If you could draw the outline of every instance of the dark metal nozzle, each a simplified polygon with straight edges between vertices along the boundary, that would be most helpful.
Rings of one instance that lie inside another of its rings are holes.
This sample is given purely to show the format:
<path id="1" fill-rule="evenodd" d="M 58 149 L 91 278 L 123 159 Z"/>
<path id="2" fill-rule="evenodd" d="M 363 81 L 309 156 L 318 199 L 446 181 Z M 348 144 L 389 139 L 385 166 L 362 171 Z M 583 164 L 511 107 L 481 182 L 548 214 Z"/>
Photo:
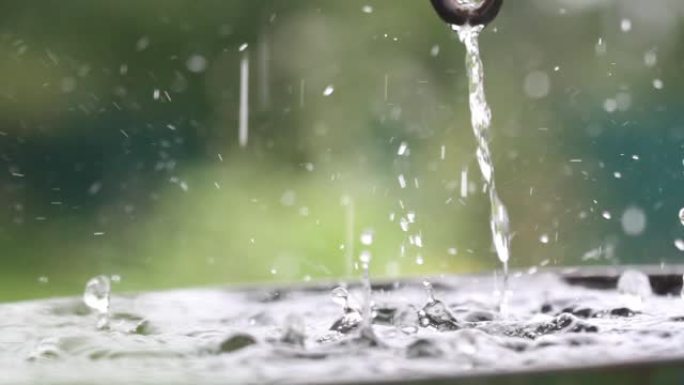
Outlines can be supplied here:
<path id="1" fill-rule="evenodd" d="M 499 12 L 503 4 L 503 0 L 484 0 L 480 6 L 475 8 L 462 5 L 458 0 L 430 0 L 441 19 L 450 24 L 461 26 L 467 24 L 472 26 L 483 25 L 487 25 L 495 19 Z"/>

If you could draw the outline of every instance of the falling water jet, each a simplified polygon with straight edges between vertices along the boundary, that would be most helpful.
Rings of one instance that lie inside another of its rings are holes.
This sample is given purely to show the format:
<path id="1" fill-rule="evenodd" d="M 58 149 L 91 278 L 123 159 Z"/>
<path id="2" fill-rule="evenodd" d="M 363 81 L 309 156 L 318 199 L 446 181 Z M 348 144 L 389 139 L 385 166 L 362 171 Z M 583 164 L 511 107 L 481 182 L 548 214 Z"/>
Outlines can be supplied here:
<path id="1" fill-rule="evenodd" d="M 354 246 L 355 210 L 354 201 L 349 195 L 344 195 L 341 200 L 341 204 L 345 209 L 345 249 L 346 271 L 346 276 L 347 278 L 351 277 L 353 273 Z"/>
<path id="2" fill-rule="evenodd" d="M 471 113 L 471 121 L 477 144 L 477 158 L 479 167 L 485 181 L 485 190 L 489 196 L 491 210 L 490 225 L 493 241 L 497 255 L 503 265 L 504 275 L 504 285 L 501 297 L 500 309 L 505 307 L 508 290 L 508 265 L 510 257 L 510 239 L 509 218 L 507 210 L 499 196 L 496 187 L 493 164 L 490 146 L 490 132 L 492 113 L 486 99 L 484 87 L 484 71 L 479 49 L 479 36 L 489 22 L 493 21 L 502 6 L 503 0 L 431 0 L 432 5 L 443 20 L 450 24 L 466 48 L 466 68 L 469 80 L 469 101 Z"/>
<path id="3" fill-rule="evenodd" d="M 371 252 L 368 250 L 363 250 L 360 255 L 359 260 L 361 264 L 362 272 L 362 288 L 363 292 L 362 315 L 363 316 L 362 329 L 372 329 L 372 286 L 371 286 L 369 269 L 372 258 Z M 365 230 L 361 236 L 361 242 L 363 246 L 367 248 L 373 245 L 374 235 L 372 230 Z"/>
<path id="4" fill-rule="evenodd" d="M 249 133 L 249 56 L 247 52 L 247 45 L 243 44 L 240 48 L 240 50 L 243 54 L 240 65 L 240 93 L 239 116 L 239 130 L 238 134 L 239 138 L 239 143 L 241 147 L 246 147 L 248 143 Z"/>

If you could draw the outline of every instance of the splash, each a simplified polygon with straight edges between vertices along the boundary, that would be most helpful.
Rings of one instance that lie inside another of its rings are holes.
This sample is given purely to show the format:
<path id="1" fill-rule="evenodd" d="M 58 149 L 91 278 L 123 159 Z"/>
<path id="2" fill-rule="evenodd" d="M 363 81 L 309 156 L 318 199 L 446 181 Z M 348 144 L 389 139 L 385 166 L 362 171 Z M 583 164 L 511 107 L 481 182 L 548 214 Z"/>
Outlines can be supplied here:
<path id="1" fill-rule="evenodd" d="M 98 314 L 97 329 L 105 329 L 109 327 L 110 311 L 110 306 L 111 284 L 109 277 L 102 275 L 92 278 L 87 282 L 83 296 L 83 301 L 88 308 L 97 312 Z"/>
<path id="2" fill-rule="evenodd" d="M 479 49 L 479 36 L 485 26 L 465 26 L 452 26 L 453 30 L 457 32 L 460 39 L 467 49 L 466 60 L 466 67 L 469 79 L 469 100 L 472 126 L 477 143 L 477 160 L 485 182 L 485 187 L 490 199 L 491 211 L 490 224 L 493 241 L 498 258 L 503 265 L 504 273 L 504 289 L 502 299 L 507 294 L 508 268 L 510 256 L 510 228 L 508 212 L 497 192 L 494 173 L 495 171 L 490 148 L 490 131 L 492 116 L 491 110 L 486 99 L 484 87 L 484 71 Z"/>

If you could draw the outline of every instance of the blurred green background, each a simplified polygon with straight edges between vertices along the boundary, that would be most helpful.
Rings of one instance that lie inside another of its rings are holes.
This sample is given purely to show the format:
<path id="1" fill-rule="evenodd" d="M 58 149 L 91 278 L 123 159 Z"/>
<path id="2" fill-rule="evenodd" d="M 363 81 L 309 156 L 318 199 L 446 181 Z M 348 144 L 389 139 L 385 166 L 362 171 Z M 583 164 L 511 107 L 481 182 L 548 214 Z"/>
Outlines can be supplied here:
<path id="1" fill-rule="evenodd" d="M 468 111 L 463 46 L 433 13 L 428 1 L 401 0 L 220 0 L 72 1 L 3 2 L 0 14 L 0 301 L 80 293 L 87 278 L 101 273 L 122 278 L 114 290 L 147 290 L 186 286 L 268 281 L 291 282 L 359 276 L 347 263 L 363 249 L 358 237 L 366 230 L 374 233 L 372 272 L 373 277 L 419 276 L 499 269 L 490 241 L 488 204 L 476 164 Z M 500 194 L 509 207 L 513 232 L 513 267 L 633 263 L 678 263 L 683 256 L 684 234 L 678 212 L 684 204 L 684 27 L 684 4 L 679 0 L 636 1 L 508 0 L 498 20 L 481 37 L 489 98 L 494 114 L 494 150 Z M 249 69 L 249 143 L 242 148 L 238 141 L 241 63 L 245 59 Z M 462 171 L 468 170 L 467 197 L 462 197 Z"/>

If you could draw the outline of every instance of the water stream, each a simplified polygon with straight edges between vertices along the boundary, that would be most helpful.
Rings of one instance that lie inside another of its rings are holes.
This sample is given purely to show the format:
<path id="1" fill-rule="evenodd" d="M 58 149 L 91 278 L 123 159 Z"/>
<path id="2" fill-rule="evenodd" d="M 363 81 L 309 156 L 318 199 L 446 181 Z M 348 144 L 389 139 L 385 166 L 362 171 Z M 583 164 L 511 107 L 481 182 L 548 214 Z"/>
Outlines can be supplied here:
<path id="1" fill-rule="evenodd" d="M 491 208 L 490 224 L 493 241 L 498 258 L 503 265 L 504 275 L 504 285 L 501 305 L 505 305 L 505 299 L 507 291 L 508 273 L 508 265 L 510 257 L 510 228 L 508 212 L 497 191 L 495 177 L 495 171 L 490 147 L 491 135 L 490 131 L 492 116 L 491 110 L 487 102 L 484 87 L 484 70 L 479 48 L 479 36 L 485 26 L 472 26 L 467 25 L 451 27 L 457 32 L 467 51 L 466 58 L 466 68 L 469 80 L 469 101 L 471 113 L 471 121 L 473 130 L 477 143 L 477 158 L 480 169 L 485 182 L 485 189 L 489 197 Z"/>

